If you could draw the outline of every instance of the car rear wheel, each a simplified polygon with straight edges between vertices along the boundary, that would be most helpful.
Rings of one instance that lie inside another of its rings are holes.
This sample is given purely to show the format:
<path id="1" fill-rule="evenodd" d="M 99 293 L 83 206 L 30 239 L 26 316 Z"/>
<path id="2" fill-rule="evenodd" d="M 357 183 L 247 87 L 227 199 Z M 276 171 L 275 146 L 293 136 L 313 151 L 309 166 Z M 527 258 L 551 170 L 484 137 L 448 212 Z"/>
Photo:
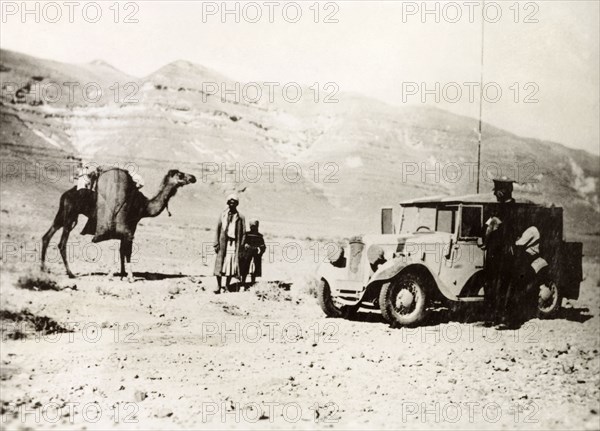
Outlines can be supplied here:
<path id="1" fill-rule="evenodd" d="M 398 277 L 390 282 L 383 285 L 380 292 L 379 301 L 381 312 L 385 320 L 392 324 L 397 324 L 403 326 L 408 326 L 415 325 L 421 322 L 425 316 L 427 299 L 423 283 L 418 277 L 412 274 L 405 274 Z"/>
<path id="2" fill-rule="evenodd" d="M 552 279 L 539 285 L 539 291 L 537 311 L 538 317 L 543 318 L 550 318 L 556 315 L 561 306 L 562 300 L 557 284 Z"/>
<path id="3" fill-rule="evenodd" d="M 339 318 L 343 316 L 343 311 L 334 304 L 329 284 L 325 280 L 321 279 L 317 287 L 317 299 L 320 306 L 324 313 L 329 317 Z"/>

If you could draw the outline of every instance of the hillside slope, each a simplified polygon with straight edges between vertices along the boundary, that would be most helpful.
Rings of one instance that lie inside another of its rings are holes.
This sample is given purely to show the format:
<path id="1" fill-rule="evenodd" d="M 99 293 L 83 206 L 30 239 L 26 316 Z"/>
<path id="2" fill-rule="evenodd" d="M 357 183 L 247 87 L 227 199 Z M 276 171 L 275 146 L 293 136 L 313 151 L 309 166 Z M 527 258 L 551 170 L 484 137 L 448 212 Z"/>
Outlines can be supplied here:
<path id="1" fill-rule="evenodd" d="M 338 93 L 336 103 L 314 102 L 314 92 L 304 86 L 300 100 L 294 103 L 283 99 L 280 87 L 269 102 L 267 85 L 260 83 L 264 96 L 256 102 L 249 97 L 221 95 L 221 89 L 235 89 L 234 81 L 210 69 L 181 60 L 170 64 L 144 78 L 133 78 L 101 61 L 75 65 L 39 59 L 3 49 L 0 53 L 2 92 L 2 158 L 27 163 L 37 161 L 60 161 L 68 165 L 80 158 L 88 162 L 134 164 L 146 179 L 148 195 L 170 167 L 196 174 L 201 182 L 185 191 L 185 199 L 178 199 L 171 208 L 191 222 L 210 224 L 223 206 L 223 195 L 237 189 L 242 195 L 241 209 L 247 216 L 263 219 L 265 228 L 297 235 L 347 234 L 377 229 L 379 207 L 413 197 L 444 194 L 471 193 L 475 190 L 474 166 L 477 145 L 476 120 L 423 106 L 392 106 L 361 95 Z M 522 193 L 566 207 L 567 230 L 583 236 L 600 233 L 598 191 L 599 157 L 558 144 L 523 138 L 486 124 L 483 132 L 481 192 L 491 191 L 490 176 L 498 173 L 509 174 L 527 183 L 520 188 Z M 78 82 L 73 89 L 60 85 L 63 91 L 59 100 L 35 97 L 35 85 L 50 88 L 52 83 Z M 43 182 L 26 193 L 38 190 L 59 199 L 56 190 L 71 186 L 66 175 L 46 187 Z M 101 88 L 101 97 L 84 97 L 81 88 Z M 12 175 L 3 175 L 3 186 L 10 186 Z M 18 96 L 7 84 L 20 83 Z"/>

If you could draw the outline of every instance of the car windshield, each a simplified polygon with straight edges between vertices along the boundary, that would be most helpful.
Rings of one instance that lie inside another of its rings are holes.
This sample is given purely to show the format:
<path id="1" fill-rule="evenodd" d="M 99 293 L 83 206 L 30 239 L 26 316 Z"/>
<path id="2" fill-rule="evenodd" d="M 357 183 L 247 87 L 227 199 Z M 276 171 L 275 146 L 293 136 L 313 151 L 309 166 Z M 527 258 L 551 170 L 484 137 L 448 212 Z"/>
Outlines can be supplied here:
<path id="1" fill-rule="evenodd" d="M 433 231 L 435 230 L 436 218 L 436 208 L 405 207 L 402 209 L 404 210 L 401 228 L 400 229 L 400 233 L 412 233 L 417 231 L 421 226 Z M 428 229 L 420 229 L 424 231 Z"/>
<path id="2" fill-rule="evenodd" d="M 441 232 L 454 233 L 454 226 L 455 210 L 450 208 L 440 208 L 437 212 L 437 216 L 436 231 Z"/>

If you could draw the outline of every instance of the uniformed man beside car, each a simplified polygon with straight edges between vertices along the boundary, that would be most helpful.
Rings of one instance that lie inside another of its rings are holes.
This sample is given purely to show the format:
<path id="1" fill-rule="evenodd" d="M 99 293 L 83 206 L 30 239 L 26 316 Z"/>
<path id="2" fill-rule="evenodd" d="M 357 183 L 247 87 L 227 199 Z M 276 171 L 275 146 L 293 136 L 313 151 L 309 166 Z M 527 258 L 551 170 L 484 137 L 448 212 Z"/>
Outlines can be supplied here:
<path id="1" fill-rule="evenodd" d="M 492 251 L 491 256 L 486 258 L 486 266 L 488 266 L 488 281 L 494 306 L 493 322 L 509 327 L 517 327 L 535 314 L 537 303 L 536 278 L 540 268 L 548 264 L 539 256 L 540 232 L 535 226 L 530 226 L 517 237 L 516 228 L 511 221 L 512 206 L 507 204 L 515 203 L 512 193 L 515 181 L 505 176 L 493 180 L 494 184 L 493 193 L 500 204 L 496 215 L 488 221 L 488 231 L 492 227 L 493 234 L 489 240 L 491 248 L 499 251 Z M 495 229 L 494 224 L 501 225 L 501 229 Z"/>
<path id="2" fill-rule="evenodd" d="M 515 181 L 505 176 L 494 178 L 493 193 L 500 205 L 494 215 L 487 220 L 484 244 L 486 250 L 485 265 L 486 279 L 491 318 L 492 322 L 496 324 L 507 324 L 511 318 L 509 314 L 510 302 L 510 295 L 513 290 L 512 286 L 515 263 L 513 247 L 514 243 L 514 227 L 511 220 L 511 205 L 505 205 L 515 203 L 513 196 L 513 185 Z"/>
<path id="3" fill-rule="evenodd" d="M 511 242 L 506 240 L 507 234 L 507 225 L 497 216 L 493 216 L 486 223 L 486 229 L 483 247 L 486 250 L 484 272 L 486 280 L 486 295 L 489 306 L 490 320 L 495 324 L 505 323 L 507 300 L 507 294 L 510 289 L 511 273 L 514 266 Z"/>
<path id="4" fill-rule="evenodd" d="M 515 181 L 506 176 L 501 176 L 493 180 L 494 186 L 493 191 L 494 195 L 499 203 L 514 203 L 515 201 L 512 196 L 513 190 L 513 185 Z"/>

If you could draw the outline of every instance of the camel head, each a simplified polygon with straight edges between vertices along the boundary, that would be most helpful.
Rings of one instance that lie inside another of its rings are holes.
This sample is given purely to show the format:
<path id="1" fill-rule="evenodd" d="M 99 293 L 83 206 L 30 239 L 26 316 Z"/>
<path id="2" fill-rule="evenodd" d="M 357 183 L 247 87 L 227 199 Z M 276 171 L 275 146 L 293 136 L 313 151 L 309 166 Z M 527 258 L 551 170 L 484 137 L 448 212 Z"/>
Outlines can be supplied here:
<path id="1" fill-rule="evenodd" d="M 178 188 L 186 185 L 195 183 L 197 178 L 193 175 L 182 172 L 176 169 L 170 169 L 165 178 L 165 185 L 169 184 Z"/>
<path id="2" fill-rule="evenodd" d="M 141 217 L 154 217 L 160 214 L 166 207 L 168 212 L 168 202 L 176 193 L 179 188 L 186 185 L 197 182 L 194 175 L 184 173 L 176 169 L 168 170 L 167 174 L 163 179 L 161 187 L 157 195 L 147 201 L 147 205 L 143 210 Z"/>

